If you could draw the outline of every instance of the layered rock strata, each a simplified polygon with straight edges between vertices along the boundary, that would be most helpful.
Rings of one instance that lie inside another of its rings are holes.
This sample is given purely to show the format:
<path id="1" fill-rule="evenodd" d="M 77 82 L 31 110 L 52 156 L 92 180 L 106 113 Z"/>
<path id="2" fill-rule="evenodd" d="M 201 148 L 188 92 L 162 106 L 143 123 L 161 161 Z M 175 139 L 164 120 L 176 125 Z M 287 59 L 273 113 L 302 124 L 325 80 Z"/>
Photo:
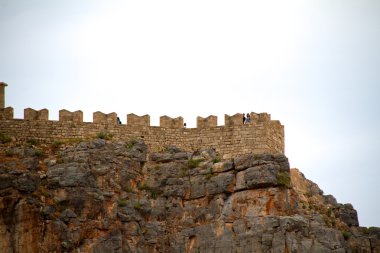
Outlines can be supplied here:
<path id="1" fill-rule="evenodd" d="M 217 153 L 211 149 L 189 152 L 173 147 L 163 147 L 155 152 L 148 150 L 144 142 L 137 140 L 107 142 L 101 138 L 90 141 L 67 145 L 55 144 L 51 146 L 17 145 L 10 144 L 0 146 L 0 252 L 219 252 L 380 252 L 380 228 L 359 228 L 356 210 L 349 204 L 339 204 L 333 196 L 323 194 L 317 185 L 307 179 L 296 169 L 290 171 L 288 160 L 284 155 L 242 155 L 226 160 L 221 160 Z"/>

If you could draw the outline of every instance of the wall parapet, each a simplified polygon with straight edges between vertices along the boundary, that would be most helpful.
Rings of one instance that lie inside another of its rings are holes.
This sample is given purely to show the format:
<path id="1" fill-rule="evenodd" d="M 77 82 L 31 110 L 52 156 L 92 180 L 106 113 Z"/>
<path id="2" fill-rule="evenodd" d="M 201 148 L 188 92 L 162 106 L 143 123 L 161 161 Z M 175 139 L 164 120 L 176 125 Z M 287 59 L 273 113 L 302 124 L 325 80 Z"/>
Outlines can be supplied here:
<path id="1" fill-rule="evenodd" d="M 9 120 L 14 118 L 14 109 L 11 107 L 7 107 L 5 108 L 0 108 L 0 120 Z"/>
<path id="2" fill-rule="evenodd" d="M 150 126 L 150 116 L 148 115 L 139 116 L 135 114 L 131 113 L 132 114 L 127 114 L 127 123 L 128 125 L 145 126 Z"/>
<path id="3" fill-rule="evenodd" d="M 93 113 L 93 123 L 98 124 L 105 124 L 118 125 L 118 115 L 114 112 L 108 114 L 98 111 Z M 83 122 L 83 112 L 80 110 L 73 112 L 71 112 L 65 109 L 59 110 L 59 121 L 67 122 L 69 121 L 79 123 Z M 46 109 L 37 110 L 30 108 L 26 108 L 24 111 L 24 120 L 49 120 L 49 111 Z M 180 116 L 176 118 L 172 118 L 166 115 L 160 117 L 160 127 L 169 128 L 184 128 L 184 118 Z M 127 125 L 132 126 L 150 126 L 150 116 L 148 114 L 141 116 L 131 113 L 127 115 Z M 217 116 L 211 115 L 205 118 L 198 116 L 197 119 L 197 128 L 201 129 L 217 127 Z M 243 114 L 239 113 L 231 116 L 225 114 L 225 127 L 231 127 L 243 125 Z M 270 114 L 266 113 L 258 113 L 250 112 L 251 122 L 272 122 L 281 125 L 280 121 L 276 120 L 271 120 Z M 13 107 L 8 107 L 6 108 L 0 109 L 0 119 L 13 119 Z"/>
<path id="4" fill-rule="evenodd" d="M 250 114 L 251 120 L 256 120 L 260 122 L 266 122 L 271 121 L 271 115 L 267 113 L 258 113 L 260 114 L 252 112 Z"/>
<path id="5" fill-rule="evenodd" d="M 97 124 L 101 123 L 106 124 L 116 125 L 117 123 L 117 114 L 114 112 L 107 114 L 103 113 L 99 111 L 93 113 L 93 122 Z"/>
<path id="6" fill-rule="evenodd" d="M 225 114 L 225 125 L 228 126 L 236 126 L 241 125 L 243 124 L 242 117 L 243 119 L 243 114 L 239 113 L 236 114 L 232 116 L 228 116 L 230 115 Z"/>
<path id="7" fill-rule="evenodd" d="M 160 127 L 171 128 L 183 128 L 184 126 L 184 122 L 183 117 L 172 118 L 165 115 L 160 117 Z"/>
<path id="8" fill-rule="evenodd" d="M 209 117 L 203 118 L 199 116 L 197 118 L 197 128 L 205 128 L 216 127 L 217 125 L 217 116 L 211 115 Z"/>
<path id="9" fill-rule="evenodd" d="M 47 109 L 37 110 L 39 111 L 30 108 L 26 108 L 25 110 L 24 108 L 24 119 L 27 120 L 49 120 L 49 112 Z"/>
<path id="10" fill-rule="evenodd" d="M 65 109 L 63 109 L 59 111 L 59 121 L 69 121 L 79 123 L 83 122 L 83 112 L 79 110 L 74 112 L 71 112 Z"/>
<path id="11" fill-rule="evenodd" d="M 99 132 L 108 132 L 116 138 L 124 139 L 137 138 L 143 139 L 151 149 L 156 150 L 168 145 L 174 145 L 187 150 L 194 150 L 204 148 L 213 148 L 226 158 L 239 154 L 254 153 L 284 153 L 284 126 L 277 120 L 271 120 L 268 113 L 251 113 L 251 124 L 242 124 L 242 114 L 236 114 L 232 116 L 225 115 L 225 126 L 217 126 L 217 116 L 211 115 L 205 118 L 197 117 L 197 128 L 185 128 L 183 117 L 172 118 L 167 116 L 160 117 L 160 126 L 150 126 L 150 115 L 139 116 L 132 114 L 127 114 L 127 124 L 117 124 L 117 113 L 106 114 L 98 111 L 93 114 L 93 122 L 83 122 L 83 111 L 72 112 L 65 110 L 59 110 L 59 121 L 49 120 L 49 113 L 46 108 L 38 111 L 30 108 L 24 109 L 24 119 L 13 119 L 13 107 L 8 107 L 0 110 L 0 131 L 21 141 L 31 139 L 36 139 L 42 142 L 52 142 L 58 140 L 83 139 L 96 137 Z M 44 124 L 40 124 L 43 119 Z"/>

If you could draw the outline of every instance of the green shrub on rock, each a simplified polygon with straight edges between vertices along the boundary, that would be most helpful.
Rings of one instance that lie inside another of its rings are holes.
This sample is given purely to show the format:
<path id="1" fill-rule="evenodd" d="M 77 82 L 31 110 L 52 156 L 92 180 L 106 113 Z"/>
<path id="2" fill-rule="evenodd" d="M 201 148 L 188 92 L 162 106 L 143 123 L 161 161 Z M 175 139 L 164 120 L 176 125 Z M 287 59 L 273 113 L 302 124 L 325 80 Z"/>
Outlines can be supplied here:
<path id="1" fill-rule="evenodd" d="M 194 168 L 198 167 L 200 163 L 204 161 L 204 159 L 192 159 L 188 161 L 188 164 L 190 168 Z"/>
<path id="2" fill-rule="evenodd" d="M 7 143 L 11 142 L 12 140 L 13 139 L 9 136 L 0 132 L 0 144 Z"/>
<path id="3" fill-rule="evenodd" d="M 127 204 L 127 200 L 123 199 L 118 201 L 118 206 L 121 207 L 125 207 Z"/>
<path id="4" fill-rule="evenodd" d="M 276 177 L 277 179 L 277 184 L 282 187 L 286 187 L 286 188 L 290 187 L 291 181 L 289 174 L 285 172 L 279 172 Z"/>
<path id="5" fill-rule="evenodd" d="M 113 134 L 103 131 L 102 131 L 97 134 L 97 138 L 101 139 L 108 140 L 112 139 L 113 135 Z"/>
<path id="6" fill-rule="evenodd" d="M 347 231 L 343 231 L 342 234 L 345 240 L 347 240 L 351 237 L 351 233 Z"/>

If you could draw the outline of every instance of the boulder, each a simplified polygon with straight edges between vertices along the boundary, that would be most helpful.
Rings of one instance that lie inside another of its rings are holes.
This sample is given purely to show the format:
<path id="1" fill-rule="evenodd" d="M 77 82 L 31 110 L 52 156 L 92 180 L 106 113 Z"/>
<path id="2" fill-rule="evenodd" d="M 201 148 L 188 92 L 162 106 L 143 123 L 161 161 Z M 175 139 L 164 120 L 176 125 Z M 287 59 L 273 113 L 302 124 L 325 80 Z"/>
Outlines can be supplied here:
<path id="1" fill-rule="evenodd" d="M 349 226 L 359 226 L 357 212 L 353 207 L 351 204 L 340 204 L 336 209 L 335 207 L 334 212 L 335 216 L 344 222 Z"/>
<path id="2" fill-rule="evenodd" d="M 66 209 L 61 213 L 60 218 L 61 220 L 66 223 L 69 223 L 71 219 L 75 218 L 78 216 L 70 209 Z"/>
<path id="3" fill-rule="evenodd" d="M 15 187 L 20 191 L 22 192 L 26 192 L 31 193 L 35 191 L 38 187 L 40 182 L 40 178 L 38 174 L 24 174 L 16 179 L 14 182 Z"/>

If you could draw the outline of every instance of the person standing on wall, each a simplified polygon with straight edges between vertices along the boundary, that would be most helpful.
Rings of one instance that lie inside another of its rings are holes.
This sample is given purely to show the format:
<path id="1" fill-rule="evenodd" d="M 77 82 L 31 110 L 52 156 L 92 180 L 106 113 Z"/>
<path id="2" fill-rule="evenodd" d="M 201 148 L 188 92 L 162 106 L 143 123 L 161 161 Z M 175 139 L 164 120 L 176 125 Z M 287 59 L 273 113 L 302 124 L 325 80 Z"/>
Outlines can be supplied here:
<path id="1" fill-rule="evenodd" d="M 243 124 L 245 124 L 246 120 L 245 114 L 243 112 Z"/>
<path id="2" fill-rule="evenodd" d="M 250 115 L 251 114 L 247 113 L 246 120 L 245 119 L 245 124 L 249 124 L 251 120 Z"/>

